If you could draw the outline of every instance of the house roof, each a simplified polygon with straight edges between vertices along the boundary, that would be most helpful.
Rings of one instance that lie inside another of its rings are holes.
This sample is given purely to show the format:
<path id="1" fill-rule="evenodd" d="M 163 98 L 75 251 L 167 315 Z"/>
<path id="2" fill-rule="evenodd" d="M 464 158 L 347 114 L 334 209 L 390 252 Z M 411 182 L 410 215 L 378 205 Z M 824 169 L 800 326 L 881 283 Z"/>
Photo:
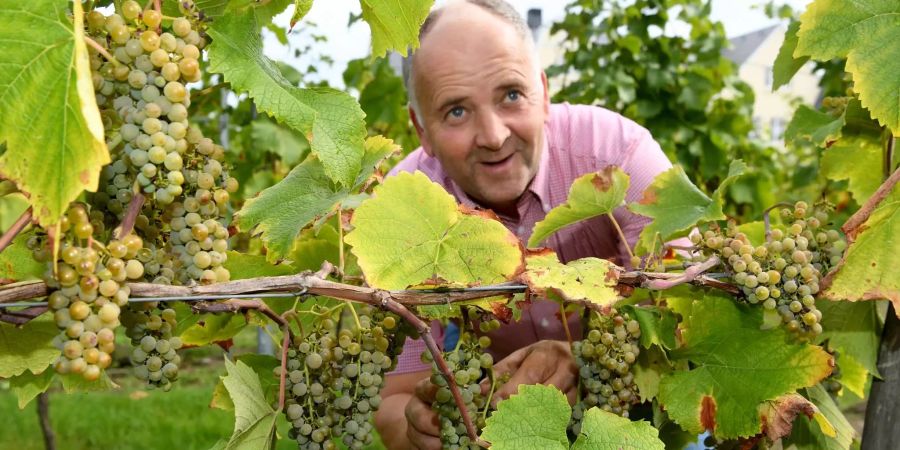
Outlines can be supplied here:
<path id="1" fill-rule="evenodd" d="M 771 33 L 779 28 L 777 24 L 759 30 L 735 37 L 729 40 L 730 44 L 730 48 L 723 51 L 723 55 L 739 65 L 743 64 L 765 40 Z"/>

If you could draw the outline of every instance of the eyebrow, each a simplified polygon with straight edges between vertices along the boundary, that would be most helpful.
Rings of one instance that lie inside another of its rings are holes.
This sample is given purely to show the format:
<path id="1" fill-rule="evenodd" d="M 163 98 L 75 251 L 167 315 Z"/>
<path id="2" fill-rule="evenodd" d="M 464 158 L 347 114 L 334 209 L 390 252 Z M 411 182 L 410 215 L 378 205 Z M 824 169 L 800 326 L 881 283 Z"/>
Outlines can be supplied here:
<path id="1" fill-rule="evenodd" d="M 465 96 L 456 96 L 448 99 L 441 103 L 438 109 L 439 112 L 442 112 L 449 107 L 456 104 L 463 102 L 466 98 Z"/>

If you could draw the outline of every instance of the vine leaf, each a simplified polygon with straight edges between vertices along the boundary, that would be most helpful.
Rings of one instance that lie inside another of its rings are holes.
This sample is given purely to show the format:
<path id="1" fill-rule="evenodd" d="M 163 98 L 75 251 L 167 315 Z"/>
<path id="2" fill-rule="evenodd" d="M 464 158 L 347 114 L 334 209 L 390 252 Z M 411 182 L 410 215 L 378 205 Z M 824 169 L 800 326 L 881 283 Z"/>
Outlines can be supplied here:
<path id="1" fill-rule="evenodd" d="M 241 362 L 251 368 L 257 375 L 262 389 L 265 395 L 266 399 L 276 399 L 279 386 L 279 379 L 272 376 L 273 370 L 280 366 L 280 362 L 273 356 L 257 354 L 244 354 L 236 357 L 235 360 Z M 215 408 L 230 411 L 234 411 L 235 406 L 227 389 L 223 381 L 225 377 L 221 376 L 214 389 L 213 396 L 209 406 Z"/>
<path id="2" fill-rule="evenodd" d="M 297 238 L 308 224 L 331 213 L 340 202 L 350 195 L 351 189 L 337 184 L 325 175 L 325 169 L 318 157 L 310 155 L 304 162 L 296 166 L 283 180 L 260 193 L 257 197 L 247 200 L 241 210 L 236 213 L 236 219 L 239 227 L 245 231 L 255 227 L 268 251 L 267 257 L 270 262 L 288 256 Z M 399 148 L 390 140 L 380 136 L 367 139 L 363 164 L 363 171 L 357 175 L 354 186 L 358 186 L 365 182 L 374 171 L 375 166 L 385 157 Z"/>
<path id="3" fill-rule="evenodd" d="M 812 403 L 816 406 L 820 413 L 810 419 L 804 416 L 799 416 L 794 423 L 792 434 L 784 439 L 784 448 L 795 448 L 799 450 L 849 450 L 853 443 L 856 432 L 837 405 L 821 385 L 806 389 L 806 395 Z"/>
<path id="4" fill-rule="evenodd" d="M 815 0 L 800 17 L 799 40 L 794 56 L 807 56 L 823 61 L 841 57 L 847 57 L 846 69 L 853 77 L 854 86 L 864 107 L 871 111 L 872 117 L 891 130 L 895 136 L 900 136 L 900 77 L 895 76 L 900 70 L 900 48 L 885 43 L 900 41 L 900 6 L 897 2 L 880 0 L 861 0 L 850 2 L 835 0 Z"/>
<path id="5" fill-rule="evenodd" d="M 544 219 L 537 223 L 528 242 L 528 247 L 535 247 L 558 230 L 577 222 L 601 215 L 610 213 L 623 203 L 629 183 L 630 177 L 616 166 L 609 166 L 595 173 L 590 173 L 580 177 L 574 181 L 570 188 L 567 201 L 551 210 Z"/>
<path id="6" fill-rule="evenodd" d="M 721 220 L 725 218 L 722 209 L 721 198 L 728 186 L 744 173 L 746 166 L 741 160 L 735 160 L 730 165 L 728 175 L 721 183 L 711 198 L 706 195 L 689 180 L 682 167 L 676 166 L 657 176 L 652 183 L 645 191 L 641 202 L 628 204 L 628 208 L 634 212 L 655 219 L 641 231 L 636 248 L 636 253 L 647 254 L 657 233 L 660 235 L 662 242 L 685 235 L 696 224 L 703 221 Z"/>
<path id="7" fill-rule="evenodd" d="M 775 441 L 789 435 L 792 430 L 792 425 L 797 417 L 802 415 L 811 418 L 820 413 L 813 403 L 797 393 L 790 393 L 770 401 L 764 402 L 759 409 L 759 414 L 763 424 L 763 432 L 770 441 Z M 829 424 L 829 430 L 833 431 Z"/>
<path id="8" fill-rule="evenodd" d="M 19 327 L 0 322 L 0 378 L 6 378 L 19 375 L 27 370 L 37 373 L 42 371 L 55 361 L 60 354 L 60 350 L 53 345 L 53 340 L 60 333 L 50 315 L 45 314 Z"/>
<path id="9" fill-rule="evenodd" d="M 20 234 L 15 238 L 11 244 L 0 253 L 0 279 L 7 279 L 21 281 L 41 278 L 46 269 L 45 264 L 35 261 L 33 255 L 32 251 L 28 249 L 26 244 L 30 234 Z"/>
<path id="10" fill-rule="evenodd" d="M 784 40 L 773 64 L 773 81 L 772 90 L 773 92 L 782 86 L 787 84 L 805 63 L 809 60 L 808 56 L 796 58 L 793 57 L 798 41 L 797 33 L 800 25 L 799 21 L 791 21 L 785 34 Z"/>
<path id="11" fill-rule="evenodd" d="M 627 310 L 631 312 L 632 317 L 640 323 L 641 333 L 640 341 L 643 347 L 648 348 L 652 345 L 657 345 L 666 349 L 674 349 L 676 346 L 675 333 L 677 324 L 677 320 L 672 311 L 668 309 L 654 307 L 650 306 L 646 307 L 628 306 Z"/>
<path id="12" fill-rule="evenodd" d="M 615 450 L 626 449 L 663 450 L 666 446 L 659 438 L 659 431 L 648 422 L 642 420 L 638 421 L 633 421 L 615 414 L 593 407 L 585 413 L 580 433 L 572 449 L 577 450 Z"/>
<path id="13" fill-rule="evenodd" d="M 843 230 L 847 233 L 848 246 L 840 263 L 827 275 L 822 284 L 827 287 L 821 296 L 834 300 L 847 300 L 851 301 L 888 299 L 894 304 L 895 312 L 900 316 L 900 279 L 895 271 L 900 265 L 900 254 L 896 250 L 900 242 L 900 186 L 899 182 L 893 186 L 890 191 L 877 205 L 865 221 L 857 227 Z"/>
<path id="14" fill-rule="evenodd" d="M 760 313 L 738 305 L 730 298 L 708 295 L 701 300 L 695 300 L 683 324 L 684 347 L 670 353 L 671 358 L 693 362 L 693 369 L 666 376 L 661 382 L 659 398 L 671 417 L 685 429 L 697 433 L 710 429 L 717 437 L 730 438 L 752 436 L 762 432 L 762 424 L 756 410 L 762 402 L 793 392 L 797 389 L 813 385 L 831 373 L 833 362 L 829 354 L 819 347 L 806 344 L 786 344 L 786 332 L 780 329 L 760 330 Z"/>
<path id="15" fill-rule="evenodd" d="M 880 177 L 871 175 L 882 172 L 884 153 L 879 144 L 871 139 L 860 136 L 845 136 L 825 150 L 819 164 L 823 175 L 832 180 L 848 180 L 848 190 L 858 204 L 862 205 L 878 188 L 881 182 Z"/>
<path id="16" fill-rule="evenodd" d="M 406 56 L 408 47 L 413 49 L 419 47 L 419 29 L 425 20 L 433 4 L 433 0 L 426 1 L 414 0 L 400 0 L 389 2 L 370 0 L 360 0 L 362 11 L 362 18 L 369 24 L 372 34 L 372 55 L 378 57 L 384 56 L 388 50 L 394 50 Z"/>
<path id="17" fill-rule="evenodd" d="M 83 38 L 83 12 L 80 2 L 73 3 L 75 24 L 67 16 L 69 2 L 60 0 L 19 1 L 1 0 L 0 5 L 0 42 L 4 42 L 4 70 L 0 71 L 0 108 L 3 112 L 3 119 L 0 123 L 0 142 L 6 142 L 6 152 L 0 155 L 0 176 L 14 180 L 20 189 L 29 193 L 36 221 L 45 226 L 51 225 L 84 190 L 97 190 L 101 167 L 111 161 L 105 141 L 103 127 L 93 90 L 87 50 Z"/>
<path id="18" fill-rule="evenodd" d="M 28 370 L 9 380 L 10 386 L 12 390 L 17 396 L 19 409 L 23 409 L 35 398 L 40 394 L 48 390 L 54 378 L 55 372 L 52 368 L 48 367 L 38 374 L 35 374 Z"/>
<path id="19" fill-rule="evenodd" d="M 266 149 L 279 156 L 286 166 L 293 166 L 301 160 L 305 155 L 309 148 L 309 144 L 304 137 L 295 130 L 279 125 L 272 121 L 260 118 L 251 123 L 251 134 L 253 141 L 253 146 L 257 149 Z"/>
<path id="20" fill-rule="evenodd" d="M 226 358 L 226 365 L 227 375 L 221 379 L 234 405 L 235 417 L 235 424 L 234 431 L 225 449 L 252 450 L 270 450 L 274 448 L 276 435 L 275 430 L 276 420 L 279 412 L 273 409 L 266 400 L 259 378 L 252 368 L 240 361 L 233 363 Z"/>
<path id="21" fill-rule="evenodd" d="M 672 373 L 673 369 L 664 351 L 660 347 L 654 346 L 646 350 L 639 352 L 637 364 L 633 367 L 635 384 L 638 386 L 638 392 L 642 401 L 650 400 L 657 397 L 659 393 L 659 385 L 662 378 L 666 375 Z"/>
<path id="22" fill-rule="evenodd" d="M 870 372 L 850 354 L 844 353 L 839 353 L 836 358 L 836 365 L 841 369 L 841 377 L 837 380 L 844 388 L 861 398 L 867 397 L 865 391 Z"/>
<path id="23" fill-rule="evenodd" d="M 881 339 L 881 327 L 878 315 L 876 302 L 857 302 L 818 300 L 816 304 L 817 309 L 822 312 L 822 319 L 821 324 L 824 331 L 819 337 L 820 342 L 828 341 L 829 346 L 833 349 L 838 350 L 841 356 L 850 356 L 870 373 L 880 377 L 877 367 L 878 350 Z"/>
<path id="24" fill-rule="evenodd" d="M 422 172 L 402 173 L 388 179 L 374 189 L 374 197 L 364 201 L 354 213 L 351 223 L 355 229 L 345 236 L 370 286 L 386 289 L 401 289 L 430 280 L 452 283 L 475 284 L 489 284 L 508 280 L 521 270 L 523 256 L 520 241 L 490 213 L 473 210 L 457 205 L 455 200 L 439 185 L 430 181 Z"/>
<path id="25" fill-rule="evenodd" d="M 227 251 L 227 258 L 222 265 L 229 271 L 231 280 L 249 279 L 259 277 L 290 275 L 294 274 L 298 272 L 292 265 L 286 264 L 280 264 L 276 265 L 268 262 L 265 255 L 255 255 L 243 253 L 235 251 Z"/>
<path id="26" fill-rule="evenodd" d="M 793 117 L 787 127 L 784 134 L 784 139 L 786 143 L 805 140 L 810 142 L 819 147 L 825 147 L 830 143 L 835 141 L 842 136 L 842 129 L 846 122 L 843 114 L 836 118 L 829 114 L 818 111 L 805 105 L 800 105 L 795 112 Z"/>
<path id="27" fill-rule="evenodd" d="M 613 305 L 618 299 L 618 294 L 615 289 L 618 279 L 618 271 L 609 261 L 597 258 L 583 258 L 562 265 L 555 253 L 546 249 L 542 251 L 530 253 L 526 258 L 526 270 L 519 278 L 528 285 L 529 289 L 538 295 L 543 296 L 549 291 L 567 301 L 587 301 L 603 306 Z"/>
<path id="28" fill-rule="evenodd" d="M 349 94 L 329 88 L 297 88 L 284 78 L 277 66 L 262 54 L 262 43 L 255 14 L 249 13 L 239 14 L 235 13 L 222 16 L 211 24 L 208 31 L 213 40 L 209 47 L 210 71 L 223 74 L 224 78 L 237 92 L 247 92 L 260 110 L 302 133 L 310 143 L 312 152 L 319 156 L 326 177 L 345 187 L 351 186 L 360 171 L 364 154 L 364 140 L 366 136 L 364 114 L 359 105 Z"/>
<path id="29" fill-rule="evenodd" d="M 225 341 L 232 338 L 238 333 L 245 328 L 248 323 L 242 314 L 193 314 L 184 320 L 178 322 L 185 322 L 186 327 L 180 331 L 180 336 L 183 343 L 187 345 L 204 346 L 217 342 Z M 183 325 L 179 323 L 180 330 Z"/>
<path id="30" fill-rule="evenodd" d="M 568 449 L 568 440 L 566 430 L 571 413 L 571 409 L 564 394 L 553 386 L 537 385 L 520 385 L 518 393 L 499 403 L 498 408 L 487 420 L 481 437 L 492 443 L 491 450 L 522 450 L 533 449 L 537 450 Z"/>

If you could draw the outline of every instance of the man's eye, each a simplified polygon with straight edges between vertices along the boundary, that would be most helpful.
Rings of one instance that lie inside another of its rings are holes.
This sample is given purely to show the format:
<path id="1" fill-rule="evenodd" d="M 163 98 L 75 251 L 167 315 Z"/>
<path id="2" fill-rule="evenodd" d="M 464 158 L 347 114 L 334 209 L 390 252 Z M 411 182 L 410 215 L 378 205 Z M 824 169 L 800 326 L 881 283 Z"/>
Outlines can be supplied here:
<path id="1" fill-rule="evenodd" d="M 457 106 L 458 107 L 454 107 L 448 111 L 448 117 L 457 118 L 463 117 L 462 116 L 465 110 L 461 107 Z"/>
<path id="2" fill-rule="evenodd" d="M 514 101 L 516 101 L 520 99 L 521 93 L 519 90 L 511 89 L 506 93 L 507 100 Z"/>

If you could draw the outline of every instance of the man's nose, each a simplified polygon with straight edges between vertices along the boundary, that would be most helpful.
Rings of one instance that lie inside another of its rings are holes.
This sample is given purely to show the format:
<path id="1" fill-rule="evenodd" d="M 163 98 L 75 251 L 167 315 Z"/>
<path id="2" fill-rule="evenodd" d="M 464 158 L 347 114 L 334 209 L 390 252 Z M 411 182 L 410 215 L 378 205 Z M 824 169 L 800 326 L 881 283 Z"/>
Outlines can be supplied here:
<path id="1" fill-rule="evenodd" d="M 511 131 L 501 117 L 494 111 L 485 111 L 478 115 L 476 135 L 476 145 L 490 150 L 498 150 L 502 148 L 505 141 L 510 137 Z"/>

